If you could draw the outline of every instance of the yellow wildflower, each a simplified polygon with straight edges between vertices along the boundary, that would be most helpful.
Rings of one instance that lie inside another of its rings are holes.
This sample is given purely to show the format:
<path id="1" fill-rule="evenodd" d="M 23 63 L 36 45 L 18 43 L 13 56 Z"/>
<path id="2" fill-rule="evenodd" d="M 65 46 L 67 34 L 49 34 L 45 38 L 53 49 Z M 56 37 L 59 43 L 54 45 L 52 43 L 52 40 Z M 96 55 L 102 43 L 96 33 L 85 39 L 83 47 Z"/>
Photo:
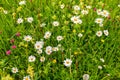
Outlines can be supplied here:
<path id="1" fill-rule="evenodd" d="M 52 62 L 55 63 L 57 62 L 55 58 Z"/>
<path id="2" fill-rule="evenodd" d="M 79 53 L 75 51 L 74 54 L 75 55 L 77 55 Z"/>
<path id="3" fill-rule="evenodd" d="M 17 8 L 17 12 L 21 11 L 22 7 L 21 6 Z"/>
<path id="4" fill-rule="evenodd" d="M 28 65 L 27 73 L 29 74 L 32 79 L 34 75 L 34 71 L 32 66 Z"/>
<path id="5" fill-rule="evenodd" d="M 3 80 L 15 80 L 8 74 L 7 76 L 4 76 L 0 79 Z"/>
<path id="6" fill-rule="evenodd" d="M 82 30 L 83 33 L 86 31 Z"/>
<path id="7" fill-rule="evenodd" d="M 104 42 L 106 41 L 102 39 L 101 42 L 105 43 Z"/>
<path id="8" fill-rule="evenodd" d="M 76 30 L 74 28 L 73 33 L 76 33 Z"/>

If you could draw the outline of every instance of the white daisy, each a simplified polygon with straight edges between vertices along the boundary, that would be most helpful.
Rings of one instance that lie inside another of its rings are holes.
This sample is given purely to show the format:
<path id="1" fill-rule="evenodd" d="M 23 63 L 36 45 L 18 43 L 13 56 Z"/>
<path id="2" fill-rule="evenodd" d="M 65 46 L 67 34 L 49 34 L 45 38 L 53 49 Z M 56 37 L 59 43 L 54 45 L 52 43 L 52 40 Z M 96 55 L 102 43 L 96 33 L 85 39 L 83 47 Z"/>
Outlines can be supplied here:
<path id="1" fill-rule="evenodd" d="M 57 36 L 57 41 L 59 41 L 63 40 L 63 37 L 61 36 Z"/>
<path id="2" fill-rule="evenodd" d="M 97 18 L 96 20 L 95 18 L 95 23 L 100 24 L 104 23 L 103 22 L 103 18 Z"/>
<path id="3" fill-rule="evenodd" d="M 62 9 L 66 6 L 63 4 L 61 4 L 60 7 Z"/>
<path id="4" fill-rule="evenodd" d="M 3 10 L 4 14 L 8 14 L 8 11 L 7 10 Z"/>
<path id="5" fill-rule="evenodd" d="M 118 4 L 118 7 L 120 7 L 120 4 Z"/>
<path id="6" fill-rule="evenodd" d="M 84 74 L 83 76 L 83 80 L 89 80 L 89 74 Z"/>
<path id="7" fill-rule="evenodd" d="M 74 5 L 73 8 L 75 10 L 80 10 L 80 7 L 78 5 Z"/>
<path id="8" fill-rule="evenodd" d="M 31 23 L 33 22 L 33 17 L 28 17 L 27 20 L 30 24 Z"/>
<path id="9" fill-rule="evenodd" d="M 58 51 L 60 49 L 57 47 L 53 47 L 52 50 L 54 51 Z"/>
<path id="10" fill-rule="evenodd" d="M 47 50 L 52 50 L 52 47 L 51 46 L 47 46 L 46 49 Z"/>
<path id="11" fill-rule="evenodd" d="M 35 46 L 34 44 L 35 49 L 38 49 L 36 50 L 43 48 L 44 42 L 42 41 L 36 41 Z"/>
<path id="12" fill-rule="evenodd" d="M 61 47 L 63 45 L 59 44 L 58 43 L 57 47 Z"/>
<path id="13" fill-rule="evenodd" d="M 24 40 L 28 42 L 32 40 L 32 37 L 29 35 L 25 36 L 24 35 Z"/>
<path id="14" fill-rule="evenodd" d="M 72 63 L 72 60 L 70 59 L 66 59 L 65 61 L 64 59 L 64 64 L 66 67 L 70 67 Z"/>
<path id="15" fill-rule="evenodd" d="M 53 24 L 53 26 L 59 26 L 59 22 L 57 21 L 55 21 L 51 24 Z"/>
<path id="16" fill-rule="evenodd" d="M 87 9 L 91 9 L 93 7 L 90 6 L 86 6 Z"/>
<path id="17" fill-rule="evenodd" d="M 44 23 L 40 24 L 40 27 L 45 27 L 46 25 L 47 24 Z"/>
<path id="18" fill-rule="evenodd" d="M 107 74 L 107 76 L 110 76 L 110 74 Z"/>
<path id="19" fill-rule="evenodd" d="M 79 37 L 81 38 L 83 35 L 82 33 L 79 33 L 78 36 Z"/>
<path id="20" fill-rule="evenodd" d="M 34 62 L 36 59 L 36 57 L 32 55 L 30 57 L 29 55 L 28 61 L 30 62 Z"/>
<path id="21" fill-rule="evenodd" d="M 97 14 L 100 15 L 102 14 L 102 10 L 101 9 L 97 9 Z"/>
<path id="22" fill-rule="evenodd" d="M 45 50 L 46 54 L 50 55 L 52 52 L 52 50 L 46 50 L 48 49 Z"/>
<path id="23" fill-rule="evenodd" d="M 42 49 L 38 49 L 37 52 L 38 54 L 42 54 Z"/>
<path id="24" fill-rule="evenodd" d="M 12 69 L 12 73 L 17 73 L 18 72 L 18 68 L 17 67 L 13 67 Z"/>
<path id="25" fill-rule="evenodd" d="M 46 54 L 50 55 L 52 52 L 52 47 L 51 46 L 47 46 L 45 51 L 46 53 Z"/>
<path id="26" fill-rule="evenodd" d="M 18 18 L 17 21 L 18 25 L 19 24 L 23 23 L 23 19 L 22 18 Z"/>
<path id="27" fill-rule="evenodd" d="M 100 37 L 102 36 L 102 31 L 97 31 L 96 34 L 99 38 Z"/>
<path id="28" fill-rule="evenodd" d="M 103 31 L 105 35 L 106 36 L 110 35 L 109 34 L 108 30 L 105 30 Z"/>
<path id="29" fill-rule="evenodd" d="M 102 69 L 102 66 L 98 66 L 98 69 Z"/>
<path id="30" fill-rule="evenodd" d="M 40 61 L 43 62 L 45 61 L 45 57 L 43 55 L 41 58 L 40 56 Z"/>
<path id="31" fill-rule="evenodd" d="M 83 15 L 87 15 L 88 14 L 88 10 L 83 10 L 81 12 Z"/>
<path id="32" fill-rule="evenodd" d="M 107 17 L 109 16 L 109 12 L 107 10 L 103 10 L 101 14 L 102 16 Z"/>
<path id="33" fill-rule="evenodd" d="M 23 77 L 23 80 L 31 80 L 30 77 L 31 76 L 27 76 Z"/>
<path id="34" fill-rule="evenodd" d="M 47 31 L 44 36 L 45 40 L 46 39 L 50 38 L 51 34 L 51 32 Z"/>
<path id="35" fill-rule="evenodd" d="M 25 5 L 26 3 L 26 1 L 24 0 L 22 1 L 21 2 L 20 0 L 19 5 Z"/>
<path id="36" fill-rule="evenodd" d="M 71 16 L 71 21 L 76 24 L 81 24 L 82 22 L 82 20 L 78 18 L 80 17 L 78 16 L 73 16 L 72 18 Z"/>
<path id="37" fill-rule="evenodd" d="M 100 27 L 104 27 L 103 26 L 102 22 L 101 24 L 99 24 Z"/>
<path id="38" fill-rule="evenodd" d="M 100 58 L 100 61 L 104 63 L 105 62 L 103 58 Z"/>

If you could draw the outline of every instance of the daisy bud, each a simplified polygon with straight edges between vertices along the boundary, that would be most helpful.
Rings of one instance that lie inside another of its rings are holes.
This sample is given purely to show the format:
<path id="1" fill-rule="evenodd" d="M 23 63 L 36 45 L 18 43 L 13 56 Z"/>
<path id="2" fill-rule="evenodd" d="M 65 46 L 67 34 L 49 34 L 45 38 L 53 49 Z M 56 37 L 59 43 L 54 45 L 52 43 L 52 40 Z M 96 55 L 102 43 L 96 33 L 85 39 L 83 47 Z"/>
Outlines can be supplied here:
<path id="1" fill-rule="evenodd" d="M 83 76 L 83 80 L 89 80 L 89 75 L 88 74 L 84 74 Z"/>

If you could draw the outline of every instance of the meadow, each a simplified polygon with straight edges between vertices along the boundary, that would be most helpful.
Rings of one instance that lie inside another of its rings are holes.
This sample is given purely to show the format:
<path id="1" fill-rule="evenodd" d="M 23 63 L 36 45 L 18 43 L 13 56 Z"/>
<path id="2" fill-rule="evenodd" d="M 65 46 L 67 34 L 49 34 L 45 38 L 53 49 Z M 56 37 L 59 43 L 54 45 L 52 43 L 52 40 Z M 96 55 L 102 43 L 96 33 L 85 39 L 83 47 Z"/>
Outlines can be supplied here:
<path id="1" fill-rule="evenodd" d="M 0 0 L 0 80 L 120 80 L 120 0 Z"/>

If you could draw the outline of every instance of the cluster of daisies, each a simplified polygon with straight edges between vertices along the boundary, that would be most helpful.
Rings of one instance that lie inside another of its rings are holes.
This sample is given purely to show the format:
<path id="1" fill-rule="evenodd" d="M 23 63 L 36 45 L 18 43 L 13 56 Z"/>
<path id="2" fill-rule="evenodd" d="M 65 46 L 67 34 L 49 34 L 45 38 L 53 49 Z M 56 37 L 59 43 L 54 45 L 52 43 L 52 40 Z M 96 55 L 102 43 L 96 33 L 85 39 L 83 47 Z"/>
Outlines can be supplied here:
<path id="1" fill-rule="evenodd" d="M 73 8 L 73 13 L 76 15 L 71 17 L 71 21 L 75 24 L 82 24 L 82 19 L 81 21 L 80 16 L 75 16 L 79 14 L 79 12 L 81 12 L 82 15 L 87 15 L 89 11 L 90 8 L 91 10 L 91 6 L 86 6 L 86 11 L 85 9 L 83 10 L 80 9 L 80 6 L 76 5 L 74 5 Z M 80 11 L 80 10 L 81 10 L 82 11 Z"/>
<path id="2" fill-rule="evenodd" d="M 33 21 L 33 17 L 29 17 L 25 18 L 25 19 L 28 23 L 32 23 Z M 23 18 L 22 19 L 21 17 L 17 19 L 17 24 L 19 24 L 23 23 L 24 19 Z M 20 6 L 25 5 L 26 5 L 26 1 L 24 0 L 22 1 L 20 1 L 19 4 Z"/>
<path id="3" fill-rule="evenodd" d="M 39 40 L 41 41 L 35 41 L 34 46 L 36 53 L 38 53 L 40 55 L 44 53 L 44 51 L 47 55 L 51 55 L 54 52 L 61 50 L 62 50 L 61 47 L 61 46 L 59 43 L 57 46 L 53 47 L 49 45 L 50 46 L 44 46 L 44 44 L 45 42 L 43 41 L 48 39 L 52 36 L 52 32 L 50 31 L 46 31 L 43 37 L 44 39 Z M 73 24 L 81 24 L 83 23 L 81 18 L 80 18 L 79 14 L 86 15 L 89 13 L 89 9 L 91 9 L 91 6 L 86 6 L 86 9 L 82 10 L 81 9 L 79 5 L 75 5 L 71 8 L 73 8 L 74 17 L 73 15 L 70 19 Z M 106 10 L 98 9 L 96 11 L 97 15 L 101 16 L 101 18 L 97 18 L 95 19 L 95 23 L 99 25 L 101 27 L 103 27 L 104 19 L 104 18 L 108 18 L 110 17 L 110 13 Z M 26 19 L 19 17 L 21 18 L 18 18 L 16 22 L 20 25 L 21 24 L 25 21 L 29 22 L 27 23 L 31 23 L 35 20 L 34 19 L 33 17 L 29 17 L 25 18 Z M 104 34 L 106 36 L 110 35 L 109 34 L 109 31 L 107 30 L 100 30 L 96 32 L 96 34 L 99 38 L 100 37 Z M 68 58 L 66 58 L 63 62 L 64 66 L 69 67 L 72 65 L 72 60 Z M 31 42 L 33 39 L 31 35 L 25 35 L 23 39 L 23 40 L 27 42 Z M 29 55 L 28 58 L 28 62 L 34 62 L 36 61 L 36 57 L 33 55 Z M 61 35 L 58 35 L 56 38 L 57 41 L 59 42 L 63 40 L 65 38 Z M 52 24 L 55 28 L 56 27 L 60 26 L 60 25 L 59 21 L 53 21 Z M 13 67 L 12 69 L 12 73 L 18 73 L 19 71 L 17 67 Z M 89 78 L 89 74 L 84 74 L 83 76 L 83 80 L 88 80 Z M 39 60 L 41 62 L 45 62 L 45 57 L 43 56 L 41 56 Z M 21 6 L 26 4 L 26 1 L 24 0 L 22 1 L 20 1 L 19 4 Z M 30 77 L 31 76 L 26 76 L 22 79 L 25 80 L 31 80 Z M 61 4 L 60 7 L 62 9 L 66 8 L 65 7 L 65 4 Z M 45 27 L 46 25 L 46 23 L 42 23 L 41 25 L 40 23 L 40 27 Z M 5 52 L 7 53 L 5 54 L 9 55 L 11 54 L 11 50 L 9 50 Z M 82 33 L 79 33 L 78 36 L 79 37 L 81 38 L 83 35 Z M 103 58 L 100 58 L 100 61 L 104 63 L 105 62 Z M 12 45 L 11 48 L 14 49 L 17 47 L 14 45 Z M 100 69 L 104 68 L 100 65 L 100 66 L 97 67 Z M 16 36 L 20 36 L 20 33 L 17 33 Z M 8 11 L 4 10 L 4 13 L 7 14 L 7 12 Z M 14 40 L 11 40 L 11 43 L 14 43 Z M 43 48 L 44 47 L 46 48 Z"/>
<path id="4" fill-rule="evenodd" d="M 110 17 L 110 13 L 106 10 L 97 9 L 96 13 L 97 11 L 97 15 L 101 16 L 103 18 L 96 18 L 95 21 L 96 24 L 99 24 L 100 27 L 103 27 L 103 21 L 104 21 L 103 17 L 108 18 Z M 106 36 L 110 35 L 109 34 L 108 30 L 104 30 L 102 31 L 100 30 L 96 32 L 96 35 L 99 37 L 101 37 L 104 32 L 105 37 Z"/>

